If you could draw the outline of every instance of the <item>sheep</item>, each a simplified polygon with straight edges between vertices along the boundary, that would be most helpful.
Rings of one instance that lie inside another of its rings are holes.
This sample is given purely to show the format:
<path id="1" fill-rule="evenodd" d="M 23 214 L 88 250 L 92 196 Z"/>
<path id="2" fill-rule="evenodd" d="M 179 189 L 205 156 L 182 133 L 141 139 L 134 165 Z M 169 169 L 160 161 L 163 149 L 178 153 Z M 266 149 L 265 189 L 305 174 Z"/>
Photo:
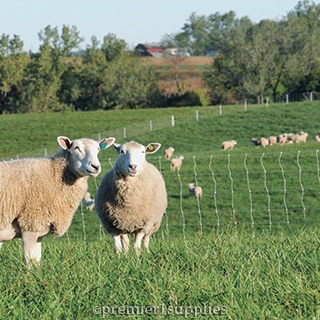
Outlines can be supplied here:
<path id="1" fill-rule="evenodd" d="M 261 137 L 260 142 L 262 147 L 264 148 L 269 145 L 269 140 L 267 138 L 263 137 Z"/>
<path id="2" fill-rule="evenodd" d="M 279 144 L 283 144 L 287 143 L 287 134 L 285 133 L 286 134 L 281 134 L 277 136 L 277 141 Z"/>
<path id="3" fill-rule="evenodd" d="M 39 158 L 30 158 L 0 162 L 0 243 L 17 238 L 22 238 L 25 263 L 29 269 L 34 265 L 39 264 L 41 259 L 41 240 L 45 235 L 50 234 L 60 237 L 67 231 L 71 223 L 74 213 L 78 207 L 88 187 L 88 178 L 97 176 L 101 170 L 98 154 L 100 149 L 105 149 L 114 143 L 114 138 L 104 139 L 98 142 L 90 139 L 83 139 L 71 140 L 67 137 L 59 136 L 57 140 L 61 148 L 54 156 Z"/>
<path id="4" fill-rule="evenodd" d="M 269 140 L 269 144 L 270 146 L 276 144 L 277 144 L 277 137 L 275 136 L 270 136 L 268 140 Z"/>
<path id="5" fill-rule="evenodd" d="M 165 159 L 170 160 L 172 158 L 174 150 L 176 150 L 172 147 L 167 148 L 164 152 L 164 158 L 167 158 Z"/>
<path id="6" fill-rule="evenodd" d="M 223 141 L 221 147 L 224 150 L 233 150 L 234 146 L 238 143 L 234 140 L 230 140 L 232 141 Z"/>
<path id="7" fill-rule="evenodd" d="M 261 144 L 261 139 L 253 138 L 252 137 L 251 142 L 257 147 L 259 147 Z"/>
<path id="8" fill-rule="evenodd" d="M 105 174 L 100 183 L 95 196 L 95 205 L 96 213 L 106 231 L 111 235 L 114 241 L 115 252 L 120 253 L 123 247 L 126 253 L 129 249 L 129 234 L 134 234 L 134 248 L 137 254 L 139 254 L 142 242 L 146 250 L 148 250 L 150 236 L 159 229 L 164 214 L 167 207 L 167 194 L 164 180 L 157 168 L 146 160 L 146 154 L 153 154 L 160 148 L 161 144 L 157 143 L 151 143 L 146 146 L 133 141 L 120 145 L 115 143 L 114 147 L 119 154 L 115 162 L 113 167 Z"/>
<path id="9" fill-rule="evenodd" d="M 314 137 L 315 141 L 320 142 L 320 130 L 317 135 Z"/>
<path id="10" fill-rule="evenodd" d="M 91 198 L 91 196 L 90 192 L 86 192 L 83 198 L 83 202 L 86 210 L 89 210 L 91 213 L 94 207 L 94 199 Z"/>
<path id="11" fill-rule="evenodd" d="M 195 186 L 194 183 L 189 183 L 188 186 L 189 191 L 190 195 L 194 195 L 197 197 L 195 198 L 201 199 L 202 197 L 202 187 L 198 186 Z"/>
<path id="12" fill-rule="evenodd" d="M 184 157 L 185 156 L 181 155 L 175 158 L 171 159 L 171 162 L 170 167 L 171 171 L 175 171 L 177 169 L 178 173 L 180 171 L 182 164 L 183 159 L 184 161 Z"/>
<path id="13" fill-rule="evenodd" d="M 296 139 L 295 142 L 298 143 L 302 143 L 306 142 L 308 135 L 308 133 L 302 131 L 300 132 L 296 135 Z"/>
<path id="14" fill-rule="evenodd" d="M 297 135 L 293 133 L 289 133 L 287 136 L 287 143 L 289 144 L 291 144 L 297 141 L 296 140 Z"/>

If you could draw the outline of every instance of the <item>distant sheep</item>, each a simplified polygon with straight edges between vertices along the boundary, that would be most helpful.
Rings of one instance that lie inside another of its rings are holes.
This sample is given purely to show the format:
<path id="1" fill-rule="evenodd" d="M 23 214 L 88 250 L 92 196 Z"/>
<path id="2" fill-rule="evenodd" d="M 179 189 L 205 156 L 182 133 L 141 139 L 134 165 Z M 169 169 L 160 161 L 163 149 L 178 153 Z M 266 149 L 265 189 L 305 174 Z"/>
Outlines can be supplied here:
<path id="1" fill-rule="evenodd" d="M 295 142 L 298 143 L 305 143 L 307 139 L 308 135 L 308 133 L 302 131 L 300 132 L 296 135 L 296 139 Z"/>
<path id="2" fill-rule="evenodd" d="M 50 233 L 58 237 L 63 235 L 68 230 L 75 212 L 88 188 L 88 178 L 97 176 L 101 170 L 98 154 L 100 149 L 105 149 L 114 143 L 114 138 L 104 139 L 98 142 L 90 139 L 80 139 L 71 141 L 68 137 L 59 136 L 57 140 L 61 148 L 55 155 L 51 157 L 14 160 L 0 163 L 0 247 L 3 242 L 21 237 L 24 250 L 24 258 L 29 269 L 33 263 L 39 263 L 41 258 L 41 241 L 44 236 Z"/>
<path id="3" fill-rule="evenodd" d="M 86 192 L 84 197 L 83 198 L 83 202 L 86 210 L 89 210 L 91 212 L 94 208 L 94 199 L 91 198 L 91 196 L 90 192 Z"/>
<path id="4" fill-rule="evenodd" d="M 320 130 L 317 135 L 313 138 L 315 138 L 315 141 L 320 142 Z"/>
<path id="5" fill-rule="evenodd" d="M 281 134 L 277 136 L 277 141 L 279 144 L 283 144 L 287 143 L 287 134 Z"/>
<path id="6" fill-rule="evenodd" d="M 277 137 L 275 136 L 270 136 L 268 140 L 269 140 L 269 144 L 270 146 L 273 145 L 277 144 Z"/>
<path id="7" fill-rule="evenodd" d="M 237 143 L 235 140 L 230 140 L 232 141 L 223 141 L 221 147 L 224 150 L 233 150 L 233 149 Z"/>
<path id="8" fill-rule="evenodd" d="M 184 156 L 182 155 L 179 156 L 171 159 L 171 163 L 170 165 L 171 171 L 175 171 L 177 169 L 178 173 L 180 171 L 182 164 L 183 159 L 184 161 Z"/>
<path id="9" fill-rule="evenodd" d="M 145 248 L 148 249 L 150 235 L 158 230 L 167 206 L 167 194 L 164 180 L 157 168 L 146 160 L 146 154 L 153 154 L 159 149 L 161 145 L 157 143 L 151 143 L 146 147 L 136 142 L 132 141 L 121 145 L 116 144 L 114 145 L 119 155 L 113 166 L 105 175 L 102 179 L 95 196 L 95 206 L 97 215 L 105 229 L 113 238 L 116 252 L 120 252 L 123 247 L 127 252 L 129 249 L 129 239 L 128 234 L 134 234 L 134 248 L 138 254 L 143 242 Z"/>
<path id="10" fill-rule="evenodd" d="M 188 186 L 189 191 L 190 195 L 194 195 L 197 197 L 195 198 L 201 199 L 202 197 L 202 187 L 198 186 L 195 186 L 194 183 L 189 183 Z"/>
<path id="11" fill-rule="evenodd" d="M 174 150 L 176 150 L 172 147 L 167 148 L 164 152 L 164 158 L 167 158 L 165 159 L 170 160 L 172 158 Z"/>
<path id="12" fill-rule="evenodd" d="M 261 140 L 256 138 L 252 138 L 251 141 L 256 147 L 259 147 L 261 144 Z"/>
<path id="13" fill-rule="evenodd" d="M 263 137 L 261 137 L 260 142 L 262 147 L 264 148 L 269 145 L 269 140 L 267 138 Z"/>

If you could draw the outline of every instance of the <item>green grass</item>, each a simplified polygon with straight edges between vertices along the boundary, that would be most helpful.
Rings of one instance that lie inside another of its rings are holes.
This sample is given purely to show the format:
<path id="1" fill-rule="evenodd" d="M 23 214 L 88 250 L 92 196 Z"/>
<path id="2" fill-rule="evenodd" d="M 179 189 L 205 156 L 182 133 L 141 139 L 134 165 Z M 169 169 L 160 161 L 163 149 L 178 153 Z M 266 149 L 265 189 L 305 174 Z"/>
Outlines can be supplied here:
<path id="1" fill-rule="evenodd" d="M 195 108 L 83 112 L 31 115 L 0 115 L 0 126 L 2 137 L 0 144 L 0 157 L 4 159 L 42 154 L 45 147 L 50 155 L 57 150 L 56 136 L 65 134 L 71 138 L 84 137 L 115 136 L 119 142 L 133 139 L 142 143 L 159 142 L 163 145 L 158 154 L 147 158 L 160 169 L 165 179 L 168 193 L 168 208 L 161 228 L 151 241 L 151 251 L 138 257 L 134 254 L 115 256 L 111 237 L 104 233 L 96 216 L 80 207 L 67 234 L 60 239 L 46 238 L 43 244 L 43 259 L 40 267 L 27 273 L 23 263 L 21 242 L 17 240 L 4 244 L 0 252 L 1 273 L 0 290 L 0 315 L 7 319 L 97 319 L 102 318 L 104 308 L 105 318 L 110 319 L 120 316 L 123 306 L 139 308 L 140 315 L 131 315 L 131 319 L 158 318 L 176 319 L 179 312 L 186 312 L 179 317 L 194 319 L 196 312 L 228 311 L 220 318 L 239 319 L 318 319 L 320 315 L 320 272 L 319 207 L 320 185 L 318 152 L 319 144 L 313 141 L 313 137 L 319 130 L 320 107 L 318 102 L 298 104 L 266 106 L 248 106 L 247 112 L 240 106 L 223 107 L 222 117 L 217 107 L 198 108 L 199 122 L 195 121 Z M 256 149 L 250 142 L 251 137 L 268 136 L 285 132 L 303 131 L 309 132 L 308 143 Z M 89 190 L 93 195 L 102 177 L 116 159 L 116 152 L 111 149 L 99 154 L 103 170 L 96 180 L 90 179 Z M 180 174 L 170 171 L 169 162 L 162 158 L 163 149 L 174 145 L 176 155 L 183 154 L 185 158 Z M 188 195 L 188 182 L 196 182 L 203 187 L 204 194 L 200 202 Z M 225 152 L 220 149 L 221 141 L 235 139 L 239 142 L 233 151 Z M 214 318 L 213 314 L 199 314 L 198 318 Z M 175 127 L 170 127 L 171 115 L 175 116 Z M 127 138 L 123 139 L 123 127 L 127 128 Z M 149 130 L 149 120 L 153 121 L 153 131 Z"/>
<path id="2" fill-rule="evenodd" d="M 148 318 L 162 318 L 177 319 L 177 313 L 191 312 L 188 318 L 193 319 L 195 310 L 200 313 L 208 312 L 216 307 L 227 312 L 221 318 L 238 319 L 310 319 L 316 316 L 320 306 L 319 288 L 319 239 L 317 230 L 306 230 L 290 236 L 284 233 L 271 234 L 263 232 L 255 235 L 231 228 L 222 233 L 208 233 L 201 240 L 196 233 L 190 240 L 184 240 L 180 235 L 172 235 L 164 239 L 158 236 L 152 239 L 151 253 L 144 253 L 139 258 L 134 254 L 115 256 L 110 241 L 73 241 L 69 243 L 64 241 L 45 241 L 43 246 L 44 258 L 40 268 L 27 272 L 21 262 L 20 245 L 19 241 L 8 243 L 0 255 L 3 279 L 0 283 L 1 296 L 0 303 L 0 312 L 7 319 L 101 319 L 105 310 L 105 318 L 112 319 L 124 312 L 132 313 L 131 309 L 119 309 L 119 307 L 137 307 L 140 314 L 132 319 L 148 319 L 147 311 L 159 314 Z M 199 318 L 206 318 L 203 313 Z"/>

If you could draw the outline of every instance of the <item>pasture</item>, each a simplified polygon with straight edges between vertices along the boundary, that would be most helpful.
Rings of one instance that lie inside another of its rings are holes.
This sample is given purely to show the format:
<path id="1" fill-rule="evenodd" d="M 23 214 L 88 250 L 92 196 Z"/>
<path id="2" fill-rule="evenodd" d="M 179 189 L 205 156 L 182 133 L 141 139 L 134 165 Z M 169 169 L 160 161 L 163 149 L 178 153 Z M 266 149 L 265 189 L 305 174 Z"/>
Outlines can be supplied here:
<path id="1" fill-rule="evenodd" d="M 3 134 L 0 144 L 0 156 L 4 159 L 43 154 L 44 147 L 49 155 L 57 151 L 56 136 L 67 134 L 71 139 L 81 137 L 115 136 L 118 142 L 135 140 L 141 143 L 159 142 L 163 145 L 158 153 L 148 158 L 162 173 L 166 182 L 168 194 L 168 208 L 160 230 L 150 241 L 150 253 L 143 252 L 138 258 L 133 252 L 118 256 L 114 255 L 111 237 L 103 232 L 96 216 L 80 206 L 68 233 L 60 239 L 46 238 L 43 244 L 43 259 L 40 268 L 26 272 L 22 257 L 21 243 L 18 239 L 4 244 L 0 251 L 1 271 L 1 283 L 0 314 L 9 319 L 23 318 L 64 319 L 111 319 L 126 315 L 133 319 L 161 318 L 213 318 L 217 316 L 228 319 L 318 319 L 320 315 L 320 286 L 319 187 L 320 183 L 318 150 L 320 145 L 312 139 L 320 129 L 320 115 L 319 102 L 264 106 L 249 106 L 246 112 L 240 106 L 226 107 L 220 117 L 217 107 L 198 108 L 199 121 L 195 120 L 195 108 L 114 111 L 102 112 L 30 115 L 1 115 L 0 127 Z M 251 138 L 305 130 L 309 135 L 307 143 L 257 148 L 250 142 Z M 117 155 L 112 149 L 99 153 L 103 171 L 96 180 L 90 179 L 89 190 L 93 195 L 102 176 L 112 165 Z M 174 145 L 174 156 L 183 154 L 185 158 L 180 172 L 171 172 L 168 160 L 162 158 L 163 150 Z M 201 201 L 189 195 L 187 186 L 191 181 L 204 187 Z M 225 152 L 220 149 L 221 141 L 235 139 L 238 143 L 234 150 Z M 154 120 L 153 130 L 142 129 Z M 170 126 L 171 115 L 175 115 L 175 127 Z M 126 138 L 122 137 L 124 126 L 128 129 Z"/>

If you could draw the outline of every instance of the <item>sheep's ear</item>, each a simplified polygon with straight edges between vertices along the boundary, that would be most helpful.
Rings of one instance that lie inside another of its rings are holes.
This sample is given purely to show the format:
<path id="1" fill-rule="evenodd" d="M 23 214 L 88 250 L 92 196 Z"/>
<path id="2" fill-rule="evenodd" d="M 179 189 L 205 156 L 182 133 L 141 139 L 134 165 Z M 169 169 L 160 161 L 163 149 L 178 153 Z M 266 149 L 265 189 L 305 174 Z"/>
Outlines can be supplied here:
<path id="1" fill-rule="evenodd" d="M 70 149 L 71 145 L 72 145 L 72 141 L 67 137 L 63 136 L 59 136 L 57 139 L 58 142 L 61 147 L 66 150 L 69 149 Z"/>
<path id="2" fill-rule="evenodd" d="M 159 143 L 149 143 L 146 147 L 145 151 L 147 155 L 148 154 L 152 154 L 156 152 L 161 146 L 161 144 Z"/>
<path id="3" fill-rule="evenodd" d="M 107 148 L 114 144 L 115 138 L 111 137 L 107 138 L 106 138 L 102 140 L 99 143 L 99 147 L 100 145 L 101 150 L 107 150 Z"/>
<path id="4" fill-rule="evenodd" d="M 121 144 L 114 143 L 113 146 L 118 153 L 120 153 L 121 148 Z"/>

